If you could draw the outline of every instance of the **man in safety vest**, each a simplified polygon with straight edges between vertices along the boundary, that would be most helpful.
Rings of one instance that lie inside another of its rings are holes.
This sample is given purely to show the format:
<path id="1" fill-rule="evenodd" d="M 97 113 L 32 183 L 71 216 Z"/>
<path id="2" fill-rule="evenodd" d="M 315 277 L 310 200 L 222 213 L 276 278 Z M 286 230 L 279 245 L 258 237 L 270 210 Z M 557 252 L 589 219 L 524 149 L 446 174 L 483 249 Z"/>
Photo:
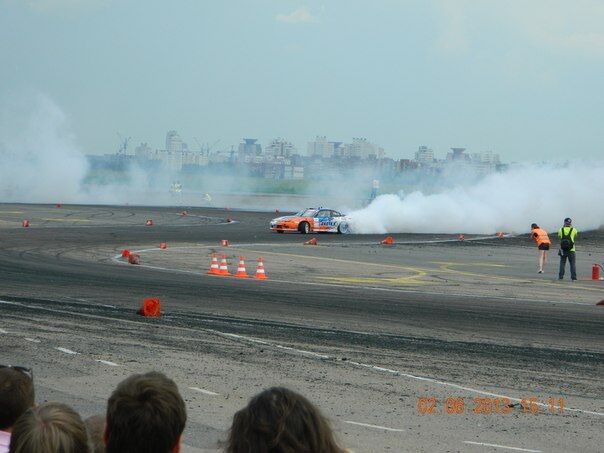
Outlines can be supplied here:
<path id="1" fill-rule="evenodd" d="M 576 247 L 575 249 L 576 242 L 577 230 L 572 225 L 572 221 L 569 217 L 564 220 L 564 226 L 558 230 L 558 237 L 560 240 L 560 249 L 558 253 L 560 257 L 559 280 L 563 279 L 565 272 L 566 261 L 568 260 L 570 264 L 571 280 L 577 280 L 576 269 Z"/>
<path id="2" fill-rule="evenodd" d="M 549 237 L 546 231 L 538 226 L 535 222 L 531 226 L 531 235 L 535 241 L 537 245 L 539 252 L 539 269 L 538 273 L 542 274 L 544 272 L 544 268 L 547 261 L 547 252 L 550 248 L 551 242 Z"/>

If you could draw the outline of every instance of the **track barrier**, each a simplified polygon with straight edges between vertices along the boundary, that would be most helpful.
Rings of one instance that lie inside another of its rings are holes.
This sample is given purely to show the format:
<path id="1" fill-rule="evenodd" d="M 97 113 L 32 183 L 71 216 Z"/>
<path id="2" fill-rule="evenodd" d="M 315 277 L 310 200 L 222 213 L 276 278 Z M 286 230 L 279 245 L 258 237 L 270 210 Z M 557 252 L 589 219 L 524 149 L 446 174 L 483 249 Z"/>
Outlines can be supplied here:
<path id="1" fill-rule="evenodd" d="M 227 258 L 226 255 L 222 255 L 218 275 L 225 276 L 231 275 L 228 270 Z"/>
<path id="2" fill-rule="evenodd" d="M 140 307 L 137 313 L 143 316 L 148 317 L 160 317 L 161 313 L 161 307 L 159 298 L 145 298 L 142 302 Z"/>
<path id="3" fill-rule="evenodd" d="M 217 255 L 216 253 L 212 253 L 212 259 L 210 269 L 207 274 L 215 275 L 219 275 L 220 273 L 219 265 Z"/>
<path id="4" fill-rule="evenodd" d="M 167 249 L 167 244 L 166 242 L 162 242 L 159 247 L 161 249 L 165 249 L 163 250 Z"/>
<path id="5" fill-rule="evenodd" d="M 25 227 L 26 228 L 30 226 L 30 224 L 29 220 L 25 219 L 23 220 L 22 221 L 22 227 Z"/>
<path id="6" fill-rule="evenodd" d="M 304 241 L 304 245 L 314 245 L 314 246 L 318 245 L 318 241 L 317 238 L 314 237 L 309 240 L 305 242 Z"/>
<path id="7" fill-rule="evenodd" d="M 256 279 L 267 279 L 267 276 L 264 269 L 262 256 L 259 258 L 258 259 L 258 267 L 255 276 Z"/>
<path id="8" fill-rule="evenodd" d="M 135 253 L 129 253 L 128 257 L 128 262 L 129 264 L 138 265 L 140 264 L 140 255 Z"/>
<path id="9" fill-rule="evenodd" d="M 380 242 L 380 244 L 385 245 L 393 245 L 394 242 L 392 236 L 389 236 L 384 239 L 384 240 Z"/>
<path id="10" fill-rule="evenodd" d="M 148 226 L 153 226 L 154 224 L 153 220 L 151 219 L 147 219 L 145 225 Z"/>
<path id="11" fill-rule="evenodd" d="M 237 272 L 234 277 L 241 278 L 248 278 L 249 276 L 246 271 L 244 261 L 244 257 L 240 256 L 239 264 L 238 267 Z"/>

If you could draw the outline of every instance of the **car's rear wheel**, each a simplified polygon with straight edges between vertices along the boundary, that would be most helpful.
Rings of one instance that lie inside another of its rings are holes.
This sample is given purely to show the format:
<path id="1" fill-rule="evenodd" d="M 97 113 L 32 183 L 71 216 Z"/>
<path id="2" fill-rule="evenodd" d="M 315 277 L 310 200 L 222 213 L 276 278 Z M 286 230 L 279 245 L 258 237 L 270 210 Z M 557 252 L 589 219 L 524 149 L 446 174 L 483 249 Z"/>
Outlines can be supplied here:
<path id="1" fill-rule="evenodd" d="M 310 233 L 310 226 L 308 222 L 301 222 L 299 225 L 298 229 L 302 234 L 306 234 Z"/>
<path id="2" fill-rule="evenodd" d="M 346 234 L 350 233 L 350 229 L 348 224 L 349 223 L 343 222 L 338 225 L 338 227 L 337 232 L 340 234 Z"/>

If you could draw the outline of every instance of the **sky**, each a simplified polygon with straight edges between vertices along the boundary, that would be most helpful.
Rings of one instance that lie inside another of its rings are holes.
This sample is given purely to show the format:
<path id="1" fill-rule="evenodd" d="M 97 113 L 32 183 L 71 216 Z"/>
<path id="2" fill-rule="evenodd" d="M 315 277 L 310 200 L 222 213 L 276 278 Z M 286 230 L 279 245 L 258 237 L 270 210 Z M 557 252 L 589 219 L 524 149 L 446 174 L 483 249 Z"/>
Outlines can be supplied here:
<path id="1" fill-rule="evenodd" d="M 316 134 L 347 142 L 362 136 L 383 147 L 390 158 L 411 157 L 420 145 L 430 146 L 441 159 L 449 147 L 465 147 L 471 152 L 495 151 L 506 161 L 530 161 L 604 158 L 604 1 L 594 0 L 467 1 L 339 0 L 307 1 L 287 0 L 175 0 L 0 0 L 0 106 L 8 116 L 39 94 L 53 101 L 64 114 L 77 146 L 88 154 L 113 153 L 119 146 L 117 132 L 132 137 L 132 145 L 147 141 L 154 148 L 163 148 L 166 131 L 174 128 L 193 149 L 196 136 L 202 143 L 220 141 L 219 147 L 236 146 L 243 137 L 258 138 L 262 144 L 278 136 L 290 140 L 305 154 L 307 144 Z"/>

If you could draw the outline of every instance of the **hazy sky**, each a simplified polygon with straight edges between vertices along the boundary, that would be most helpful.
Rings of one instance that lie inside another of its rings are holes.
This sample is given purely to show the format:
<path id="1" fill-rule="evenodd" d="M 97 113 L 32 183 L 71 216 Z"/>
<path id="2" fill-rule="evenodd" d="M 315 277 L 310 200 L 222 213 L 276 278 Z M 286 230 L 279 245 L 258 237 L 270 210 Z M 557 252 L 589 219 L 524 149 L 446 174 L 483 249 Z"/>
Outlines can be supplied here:
<path id="1" fill-rule="evenodd" d="M 242 137 L 258 137 L 262 143 L 274 137 L 285 137 L 306 153 L 306 143 L 317 134 L 343 141 L 362 136 L 384 147 L 390 157 L 412 156 L 419 145 L 429 145 L 442 157 L 449 146 L 464 146 L 473 152 L 495 150 L 507 161 L 573 157 L 604 158 L 604 1 L 573 0 L 473 1 L 334 0 L 314 1 L 278 0 L 172 0 L 0 0 L 0 102 L 5 106 L 40 93 L 52 99 L 67 115 L 79 147 L 87 153 L 114 152 L 118 145 L 117 131 L 132 137 L 133 145 L 145 140 L 153 147 L 162 147 L 167 129 L 175 129 L 194 148 L 194 136 L 206 143 L 221 139 L 221 145 L 236 145 Z"/>

